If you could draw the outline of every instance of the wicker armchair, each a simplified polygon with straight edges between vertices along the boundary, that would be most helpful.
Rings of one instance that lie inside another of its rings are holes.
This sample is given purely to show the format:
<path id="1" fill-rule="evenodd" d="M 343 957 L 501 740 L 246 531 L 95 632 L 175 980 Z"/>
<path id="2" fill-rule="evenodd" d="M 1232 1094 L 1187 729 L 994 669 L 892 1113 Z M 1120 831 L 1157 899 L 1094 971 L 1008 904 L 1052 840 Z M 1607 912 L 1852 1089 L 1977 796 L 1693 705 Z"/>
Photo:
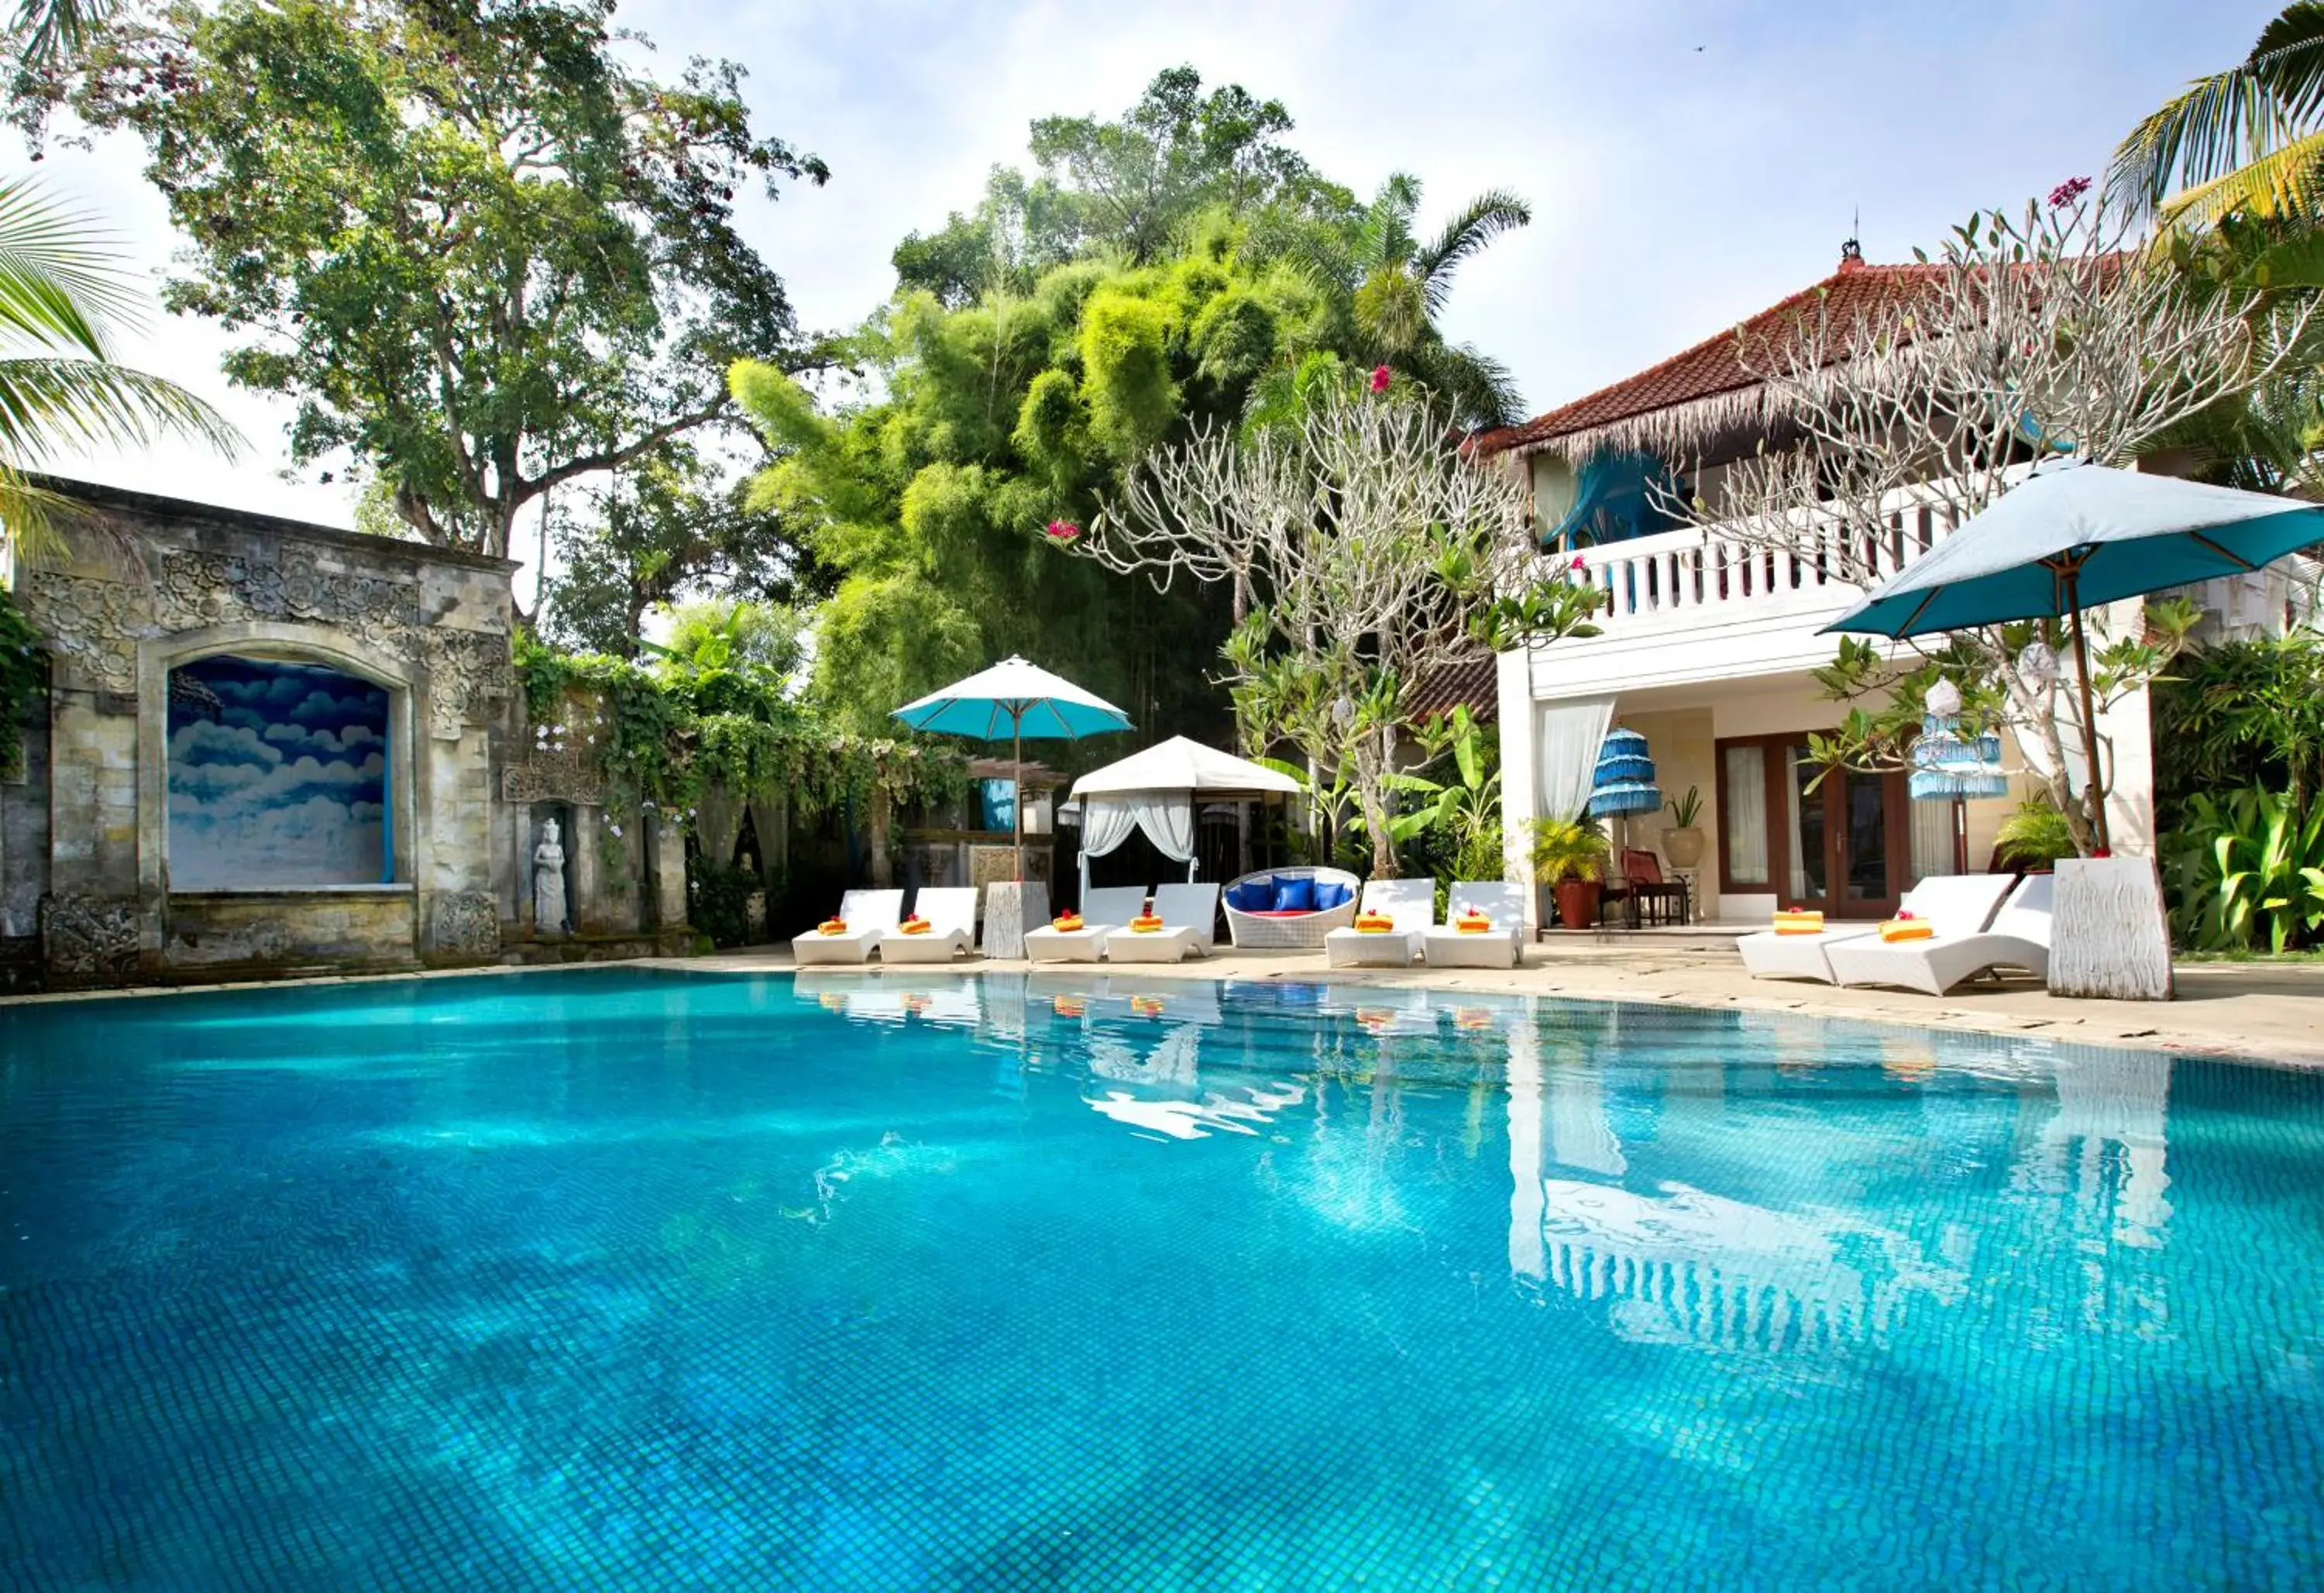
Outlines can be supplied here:
<path id="1" fill-rule="evenodd" d="M 1245 949 L 1321 949 L 1330 930 L 1353 925 L 1360 881 L 1344 870 L 1315 866 L 1287 866 L 1246 875 L 1227 885 L 1222 900 L 1233 945 Z M 1311 882 L 1319 893 L 1339 897 L 1331 906 L 1284 913 L 1255 905 L 1261 890 L 1273 901 L 1272 886 L 1301 881 Z"/>

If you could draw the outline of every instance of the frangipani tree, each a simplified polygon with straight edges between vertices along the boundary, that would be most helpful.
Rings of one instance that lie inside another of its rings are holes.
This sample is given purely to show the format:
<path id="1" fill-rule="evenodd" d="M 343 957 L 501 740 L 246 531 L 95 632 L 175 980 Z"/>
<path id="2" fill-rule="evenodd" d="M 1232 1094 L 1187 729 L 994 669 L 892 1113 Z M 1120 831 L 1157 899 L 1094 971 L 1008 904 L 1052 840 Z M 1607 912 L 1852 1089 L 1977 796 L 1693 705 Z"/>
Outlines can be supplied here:
<path id="1" fill-rule="evenodd" d="M 1754 455 L 1720 465 L 1710 491 L 1661 490 L 1666 508 L 1725 542 L 1772 552 L 1858 587 L 1877 586 L 1942 524 L 1960 524 L 1986 509 L 2047 458 L 2127 466 L 2207 408 L 2252 391 L 2297 357 L 2313 305 L 2193 283 L 2086 198 L 2088 181 L 2075 179 L 2017 217 L 1980 213 L 1956 229 L 1936 256 L 1893 275 L 1884 291 L 1806 309 L 1787 337 L 1738 344 L 1744 366 L 1761 381 L 1769 437 Z M 2085 853 L 2095 844 L 2091 810 L 2069 772 L 2067 748 L 2081 742 L 2070 665 L 2058 663 L 2054 629 L 2032 623 L 1969 629 L 1896 653 L 1849 642 L 1818 676 L 1829 694 L 1853 706 L 1838 732 L 1814 740 L 1812 754 L 1827 766 L 1870 771 L 1901 766 L 1921 714 L 1920 695 L 1941 676 L 1960 688 L 1966 732 L 2012 727 Z M 2100 710 L 2154 680 L 2182 644 L 2195 615 L 2189 606 L 2151 600 L 2123 630 L 2103 635 L 2090 671 Z"/>
<path id="2" fill-rule="evenodd" d="M 1375 875 L 1398 872 L 1389 819 L 1398 739 L 1416 730 L 1407 694 L 1433 671 L 1484 644 L 1498 650 L 1552 635 L 1587 634 L 1598 594 L 1545 575 L 1534 539 L 1531 494 L 1517 477 L 1472 462 L 1439 412 L 1421 399 L 1391 391 L 1384 367 L 1367 394 L 1332 388 L 1291 421 L 1259 427 L 1247 438 L 1223 426 L 1201 432 L 1185 447 L 1144 458 L 1075 550 L 1119 572 L 1146 577 L 1161 592 L 1180 578 L 1231 584 L 1235 629 L 1222 653 L 1247 748 L 1254 753 L 1287 740 L 1318 767 L 1346 773 L 1372 842 Z"/>

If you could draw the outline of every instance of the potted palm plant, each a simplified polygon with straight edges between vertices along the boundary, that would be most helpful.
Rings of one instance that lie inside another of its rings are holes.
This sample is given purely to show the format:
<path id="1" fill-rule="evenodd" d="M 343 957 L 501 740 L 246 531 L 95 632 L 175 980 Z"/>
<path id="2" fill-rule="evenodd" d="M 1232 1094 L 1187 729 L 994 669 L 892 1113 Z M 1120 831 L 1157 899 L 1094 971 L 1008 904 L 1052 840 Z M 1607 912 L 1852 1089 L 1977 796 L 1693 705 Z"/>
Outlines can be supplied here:
<path id="1" fill-rule="evenodd" d="M 1609 850 L 1606 835 L 1593 823 L 1582 820 L 1541 820 L 1534 825 L 1531 845 L 1531 862 L 1536 884 L 1552 891 L 1561 923 L 1571 930 L 1594 926 Z"/>
<path id="2" fill-rule="evenodd" d="M 1674 820 L 1674 826 L 1664 830 L 1661 837 L 1662 847 L 1674 868 L 1685 870 L 1694 869 L 1700 863 L 1706 849 L 1706 837 L 1697 824 L 1702 806 L 1698 787 L 1691 785 L 1683 795 L 1666 804 Z"/>

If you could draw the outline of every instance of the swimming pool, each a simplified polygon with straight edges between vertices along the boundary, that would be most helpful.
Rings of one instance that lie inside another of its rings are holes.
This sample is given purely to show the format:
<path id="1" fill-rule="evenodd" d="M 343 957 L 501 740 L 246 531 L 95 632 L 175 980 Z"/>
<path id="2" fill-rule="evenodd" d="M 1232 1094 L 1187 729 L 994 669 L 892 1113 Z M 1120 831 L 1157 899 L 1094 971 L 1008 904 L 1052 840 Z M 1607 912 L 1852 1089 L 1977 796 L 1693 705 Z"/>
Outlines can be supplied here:
<path id="1" fill-rule="evenodd" d="M 523 1588 L 1269 1586 L 1539 1587 L 2313 1584 L 2324 1559 L 2324 1078 L 2158 1056 L 1746 1015 L 1317 986 L 733 977 L 587 970 L 14 1007 L 0 1013 L 0 1564 L 24 1587 Z"/>

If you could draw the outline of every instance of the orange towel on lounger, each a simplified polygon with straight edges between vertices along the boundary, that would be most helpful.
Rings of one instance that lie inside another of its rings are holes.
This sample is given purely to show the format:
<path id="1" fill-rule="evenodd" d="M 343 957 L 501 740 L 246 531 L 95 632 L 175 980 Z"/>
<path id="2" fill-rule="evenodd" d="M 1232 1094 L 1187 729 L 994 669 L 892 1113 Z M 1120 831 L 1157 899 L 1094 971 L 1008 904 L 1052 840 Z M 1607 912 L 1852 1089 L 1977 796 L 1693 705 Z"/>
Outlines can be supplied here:
<path id="1" fill-rule="evenodd" d="M 1880 938 L 1886 942 L 1901 942 L 1932 939 L 1934 933 L 1932 925 L 1928 921 L 1911 919 L 1898 919 L 1883 922 L 1879 931 Z"/>
<path id="2" fill-rule="evenodd" d="M 1811 934 L 1821 932 L 1825 924 L 1822 912 L 1802 910 L 1780 910 L 1774 916 L 1773 929 L 1776 934 Z"/>
<path id="3" fill-rule="evenodd" d="M 835 917 L 822 922 L 818 926 L 818 933 L 827 936 L 844 935 L 847 931 L 848 926 L 843 919 Z"/>
<path id="4" fill-rule="evenodd" d="M 1060 932 L 1071 932 L 1082 930 L 1084 926 L 1083 918 L 1078 913 L 1065 913 L 1054 918 L 1052 927 Z"/>
<path id="5" fill-rule="evenodd" d="M 1480 933 L 1489 931 L 1492 928 L 1490 917 L 1476 908 L 1468 908 L 1456 917 L 1453 926 L 1458 932 L 1468 933 Z"/>
<path id="6" fill-rule="evenodd" d="M 1359 931 L 1364 933 L 1385 933 L 1394 929 L 1394 920 L 1386 914 L 1376 912 L 1359 912 L 1353 922 L 1353 927 Z"/>
<path id="7" fill-rule="evenodd" d="M 1141 914 L 1131 920 L 1129 927 L 1133 933 L 1148 934 L 1158 932 L 1165 928 L 1164 921 L 1156 914 Z"/>

